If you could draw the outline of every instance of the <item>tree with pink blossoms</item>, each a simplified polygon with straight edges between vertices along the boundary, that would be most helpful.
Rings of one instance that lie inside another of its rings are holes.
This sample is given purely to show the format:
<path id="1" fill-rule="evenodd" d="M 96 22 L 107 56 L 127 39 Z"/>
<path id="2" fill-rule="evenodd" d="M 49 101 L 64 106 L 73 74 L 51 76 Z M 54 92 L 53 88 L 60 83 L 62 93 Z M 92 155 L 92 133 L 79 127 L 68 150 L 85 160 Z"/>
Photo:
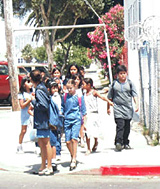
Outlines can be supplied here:
<path id="1" fill-rule="evenodd" d="M 110 53 L 110 57 L 113 70 L 113 75 L 115 71 L 116 66 L 122 63 L 122 52 L 124 44 L 124 10 L 122 6 L 118 4 L 110 9 L 109 12 L 108 12 L 99 19 L 99 23 L 105 23 L 106 30 L 108 37 L 109 49 Z M 105 41 L 104 32 L 104 28 L 102 25 L 101 27 L 97 27 L 93 32 L 89 32 L 88 35 L 92 45 L 92 49 L 88 49 L 88 57 L 92 59 L 98 59 L 101 63 L 103 65 L 103 69 L 107 71 L 108 69 L 107 54 Z"/>

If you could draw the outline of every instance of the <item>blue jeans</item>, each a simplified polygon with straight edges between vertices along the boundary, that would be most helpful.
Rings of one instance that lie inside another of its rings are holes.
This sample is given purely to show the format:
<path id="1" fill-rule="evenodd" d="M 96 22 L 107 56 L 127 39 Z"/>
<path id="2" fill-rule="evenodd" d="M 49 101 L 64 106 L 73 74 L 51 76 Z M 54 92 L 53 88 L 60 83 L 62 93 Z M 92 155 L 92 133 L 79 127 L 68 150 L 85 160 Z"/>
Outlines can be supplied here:
<path id="1" fill-rule="evenodd" d="M 59 130 L 51 130 L 50 136 L 50 140 L 51 146 L 55 146 L 56 148 L 56 155 L 61 155 L 61 131 Z"/>

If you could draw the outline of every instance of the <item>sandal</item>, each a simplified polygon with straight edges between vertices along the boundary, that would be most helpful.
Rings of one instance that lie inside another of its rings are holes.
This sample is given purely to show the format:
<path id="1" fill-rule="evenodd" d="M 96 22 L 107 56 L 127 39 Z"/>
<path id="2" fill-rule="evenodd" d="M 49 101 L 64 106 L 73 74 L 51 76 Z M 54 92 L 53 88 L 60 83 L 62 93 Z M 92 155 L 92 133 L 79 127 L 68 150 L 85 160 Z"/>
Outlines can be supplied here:
<path id="1" fill-rule="evenodd" d="M 98 146 L 98 142 L 96 143 L 95 143 L 92 149 L 92 152 L 95 152 L 96 151 Z"/>
<path id="2" fill-rule="evenodd" d="M 91 154 L 91 150 L 87 150 L 85 154 L 86 156 Z"/>
<path id="3" fill-rule="evenodd" d="M 69 170 L 71 171 L 76 168 L 76 160 L 72 159 L 70 166 L 70 169 Z"/>

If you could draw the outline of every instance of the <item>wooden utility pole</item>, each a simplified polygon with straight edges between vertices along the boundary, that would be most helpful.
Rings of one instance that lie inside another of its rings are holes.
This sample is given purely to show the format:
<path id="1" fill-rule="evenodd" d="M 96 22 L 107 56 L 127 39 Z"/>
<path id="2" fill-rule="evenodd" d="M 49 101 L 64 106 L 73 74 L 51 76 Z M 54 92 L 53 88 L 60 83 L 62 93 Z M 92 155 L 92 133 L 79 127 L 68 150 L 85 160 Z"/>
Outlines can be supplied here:
<path id="1" fill-rule="evenodd" d="M 18 99 L 18 89 L 19 87 L 18 82 L 18 78 L 16 66 L 14 62 L 14 53 L 13 36 L 13 29 L 12 25 L 13 21 L 13 13 L 12 0 L 3 0 L 4 6 L 5 25 L 5 34 L 6 38 L 7 54 L 8 65 L 9 73 L 9 80 L 11 93 L 12 101 L 12 109 L 13 111 L 17 111 L 20 110 Z"/>

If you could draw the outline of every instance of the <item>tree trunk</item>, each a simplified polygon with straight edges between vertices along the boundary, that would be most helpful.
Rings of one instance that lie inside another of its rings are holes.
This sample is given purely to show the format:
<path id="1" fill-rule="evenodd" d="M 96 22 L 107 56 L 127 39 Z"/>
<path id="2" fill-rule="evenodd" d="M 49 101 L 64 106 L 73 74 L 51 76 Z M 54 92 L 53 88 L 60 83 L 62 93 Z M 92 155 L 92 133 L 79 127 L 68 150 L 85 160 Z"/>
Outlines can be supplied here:
<path id="1" fill-rule="evenodd" d="M 53 67 L 53 49 L 52 51 L 50 41 L 49 34 L 49 30 L 45 30 L 44 33 L 44 44 L 46 48 L 46 52 L 48 57 L 48 63 L 49 71 L 52 71 Z M 43 2 L 40 6 L 42 14 L 42 18 L 43 20 L 44 26 L 49 26 L 49 17 L 51 9 L 51 0 L 50 0 L 48 5 L 48 9 L 46 13 L 45 8 L 43 4 Z"/>
<path id="2" fill-rule="evenodd" d="M 45 31 L 45 35 L 44 44 L 46 48 L 46 52 L 48 57 L 48 63 L 49 71 L 52 71 L 53 67 L 53 52 L 52 52 L 50 43 L 49 38 L 49 33 L 46 29 Z"/>
<path id="3" fill-rule="evenodd" d="M 6 37 L 7 55 L 8 62 L 9 74 L 9 78 L 10 86 L 12 101 L 12 109 L 13 111 L 17 111 L 20 110 L 18 98 L 18 87 L 19 89 L 18 80 L 17 71 L 16 66 L 14 62 L 14 53 L 13 36 L 13 31 L 12 29 L 13 17 L 12 0 L 3 0 L 4 4 L 4 8 L 5 24 L 5 33 Z"/>

